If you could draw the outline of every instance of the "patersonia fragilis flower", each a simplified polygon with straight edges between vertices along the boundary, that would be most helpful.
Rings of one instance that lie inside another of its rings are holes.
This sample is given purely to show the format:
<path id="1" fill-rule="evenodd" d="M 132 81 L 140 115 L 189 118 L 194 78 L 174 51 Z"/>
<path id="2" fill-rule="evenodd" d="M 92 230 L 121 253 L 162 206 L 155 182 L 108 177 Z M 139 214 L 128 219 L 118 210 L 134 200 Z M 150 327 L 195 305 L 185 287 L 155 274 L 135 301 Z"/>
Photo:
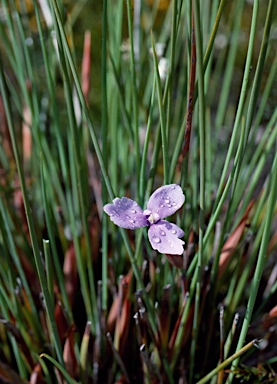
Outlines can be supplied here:
<path id="1" fill-rule="evenodd" d="M 110 217 L 113 222 L 120 227 L 133 230 L 141 227 L 150 226 L 148 232 L 148 236 L 150 243 L 153 248 L 161 253 L 173 255 L 181 255 L 183 252 L 183 246 L 184 242 L 180 238 L 184 236 L 184 231 L 175 224 L 169 222 L 163 219 L 175 213 L 184 203 L 185 197 L 180 186 L 176 184 L 171 184 L 158 188 L 150 197 L 145 211 L 134 201 L 125 197 L 113 199 L 113 204 L 106 204 L 103 209 Z"/>

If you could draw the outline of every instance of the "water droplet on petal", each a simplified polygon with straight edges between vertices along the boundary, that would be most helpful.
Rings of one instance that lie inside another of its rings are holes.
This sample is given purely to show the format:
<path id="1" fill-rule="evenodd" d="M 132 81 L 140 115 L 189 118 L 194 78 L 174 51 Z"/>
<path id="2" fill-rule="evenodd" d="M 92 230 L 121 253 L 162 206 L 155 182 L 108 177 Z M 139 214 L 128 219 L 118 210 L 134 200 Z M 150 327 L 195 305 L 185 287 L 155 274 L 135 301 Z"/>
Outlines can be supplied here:
<path id="1" fill-rule="evenodd" d="M 175 186 L 172 186 L 171 189 L 175 189 Z"/>
<path id="2" fill-rule="evenodd" d="M 136 213 L 136 210 L 132 209 L 131 211 L 132 213 Z"/>
<path id="3" fill-rule="evenodd" d="M 173 233 L 171 234 L 176 234 L 178 232 L 175 230 L 170 231 Z"/>
<path id="4" fill-rule="evenodd" d="M 165 206 L 162 204 L 159 206 L 162 208 Z"/>
<path id="5" fill-rule="evenodd" d="M 173 206 L 171 204 L 167 204 L 167 207 L 171 208 Z"/>
<path id="6" fill-rule="evenodd" d="M 130 219 L 132 220 L 129 220 L 129 222 L 134 223 L 134 220 Z"/>
<path id="7" fill-rule="evenodd" d="M 168 204 L 170 203 L 170 199 L 165 199 L 165 203 Z"/>
<path id="8" fill-rule="evenodd" d="M 126 217 L 125 215 L 126 219 L 130 219 L 130 216 L 126 215 Z"/>
<path id="9" fill-rule="evenodd" d="M 172 205 L 175 206 L 176 206 L 176 202 L 173 202 Z"/>
<path id="10" fill-rule="evenodd" d="M 155 243 L 160 243 L 161 241 L 161 239 L 159 237 L 155 236 L 152 238 L 152 241 Z"/>
<path id="11" fill-rule="evenodd" d="M 160 234 L 163 236 L 167 235 L 166 234 L 163 230 L 160 230 Z"/>

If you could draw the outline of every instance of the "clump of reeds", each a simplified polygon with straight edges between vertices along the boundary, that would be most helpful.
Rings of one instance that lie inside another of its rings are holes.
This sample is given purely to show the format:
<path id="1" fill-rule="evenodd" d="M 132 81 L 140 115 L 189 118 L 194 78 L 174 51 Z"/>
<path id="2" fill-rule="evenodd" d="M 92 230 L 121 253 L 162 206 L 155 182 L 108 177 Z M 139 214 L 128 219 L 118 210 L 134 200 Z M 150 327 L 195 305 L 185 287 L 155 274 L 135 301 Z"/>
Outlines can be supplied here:
<path id="1" fill-rule="evenodd" d="M 277 228 L 276 204 L 277 198 L 276 17 L 273 1 L 178 1 L 103 0 L 99 2 L 47 0 L 33 1 L 1 0 L 0 5 L 0 251 L 0 381 L 12 383 L 91 383 L 230 383 L 235 382 L 276 383 L 277 360 L 276 355 Z M 103 211 L 103 205 L 118 197 L 126 196 L 135 200 L 144 208 L 149 197 L 156 188 L 171 183 L 180 184 L 186 197 L 185 203 L 172 219 L 185 231 L 183 256 L 161 255 L 150 247 L 145 228 L 130 231 L 115 226 Z"/>

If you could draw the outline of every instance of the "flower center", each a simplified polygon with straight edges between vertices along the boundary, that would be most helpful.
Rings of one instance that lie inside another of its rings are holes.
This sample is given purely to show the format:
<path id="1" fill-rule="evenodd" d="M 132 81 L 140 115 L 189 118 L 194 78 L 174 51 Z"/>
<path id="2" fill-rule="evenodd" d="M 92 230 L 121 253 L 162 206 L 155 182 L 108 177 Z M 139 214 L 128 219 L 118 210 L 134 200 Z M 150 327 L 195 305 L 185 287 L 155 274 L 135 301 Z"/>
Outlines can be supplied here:
<path id="1" fill-rule="evenodd" d="M 153 224 L 160 220 L 160 216 L 155 212 L 151 212 L 150 210 L 144 210 L 143 214 L 148 217 L 147 218 L 148 222 L 152 225 Z"/>

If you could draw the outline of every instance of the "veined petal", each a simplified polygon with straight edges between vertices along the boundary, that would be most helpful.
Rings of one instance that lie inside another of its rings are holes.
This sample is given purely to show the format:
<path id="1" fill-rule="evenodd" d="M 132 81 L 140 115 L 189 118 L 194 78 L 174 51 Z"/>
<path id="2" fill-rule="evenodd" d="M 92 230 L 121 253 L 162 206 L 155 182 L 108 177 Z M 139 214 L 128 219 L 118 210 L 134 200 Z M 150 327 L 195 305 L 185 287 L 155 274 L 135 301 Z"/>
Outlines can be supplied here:
<path id="1" fill-rule="evenodd" d="M 147 205 L 147 209 L 156 214 L 162 219 L 166 217 L 170 216 L 176 212 L 183 204 L 185 200 L 185 197 L 180 186 L 176 184 L 172 184 L 164 186 L 159 188 L 151 195 Z"/>
<path id="2" fill-rule="evenodd" d="M 105 212 L 109 215 L 111 220 L 117 225 L 123 228 L 130 229 L 134 229 L 150 225 L 146 218 L 141 207 L 134 201 L 125 197 L 120 198 L 116 198 L 113 200 L 113 204 L 106 204 L 103 208 Z"/>
<path id="3" fill-rule="evenodd" d="M 173 255 L 181 255 L 183 252 L 183 244 L 186 244 L 179 238 L 184 236 L 184 231 L 175 224 L 169 222 L 165 220 L 160 220 L 160 221 L 150 226 L 148 233 L 148 237 L 153 249 L 157 250 L 161 253 Z"/>

